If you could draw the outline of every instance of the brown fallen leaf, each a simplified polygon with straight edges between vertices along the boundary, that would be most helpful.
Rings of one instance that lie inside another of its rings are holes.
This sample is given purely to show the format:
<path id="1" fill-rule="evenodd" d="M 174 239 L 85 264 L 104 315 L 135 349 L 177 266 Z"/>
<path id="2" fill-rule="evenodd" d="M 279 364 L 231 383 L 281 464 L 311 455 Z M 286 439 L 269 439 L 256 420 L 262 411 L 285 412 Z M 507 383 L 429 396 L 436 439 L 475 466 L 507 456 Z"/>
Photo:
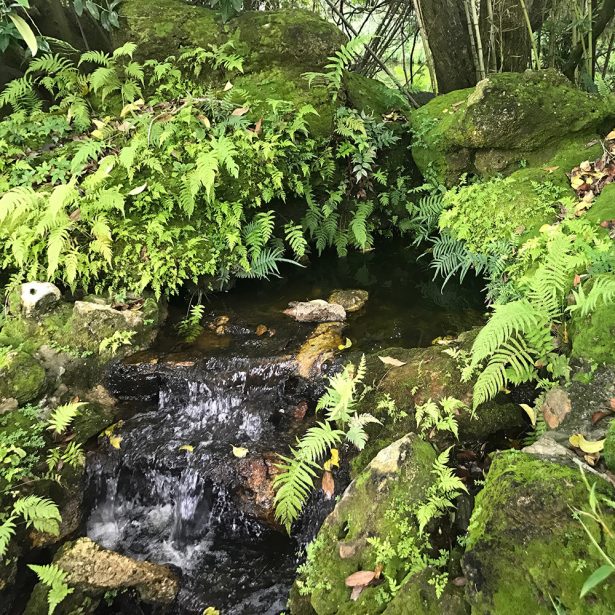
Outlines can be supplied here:
<path id="1" fill-rule="evenodd" d="M 306 414 L 308 409 L 308 404 L 306 400 L 301 400 L 293 410 L 293 418 L 299 421 L 303 420 Z"/>
<path id="2" fill-rule="evenodd" d="M 231 114 L 231 115 L 236 117 L 240 117 L 248 113 L 250 108 L 246 107 L 239 107 L 241 108 L 236 108 Z"/>
<path id="3" fill-rule="evenodd" d="M 461 587 L 466 585 L 467 581 L 466 577 L 460 576 L 452 580 L 453 585 L 458 586 L 456 587 Z"/>
<path id="4" fill-rule="evenodd" d="M 400 367 L 406 364 L 406 362 L 401 361 L 392 357 L 386 356 L 378 358 L 386 365 L 388 365 L 394 367 Z"/>
<path id="5" fill-rule="evenodd" d="M 375 575 L 374 579 L 379 579 L 383 570 L 383 565 L 381 564 L 377 564 L 374 570 Z"/>
<path id="6" fill-rule="evenodd" d="M 262 133 L 262 128 L 263 118 L 258 118 L 260 119 L 256 122 L 254 130 L 254 133 L 258 135 Z"/>
<path id="7" fill-rule="evenodd" d="M 575 274 L 573 281 L 573 285 L 574 287 L 578 287 L 581 282 L 581 277 L 579 274 Z"/>
<path id="8" fill-rule="evenodd" d="M 592 424 L 596 424 L 604 418 L 611 415 L 613 413 L 609 411 L 597 411 L 593 413 L 591 418 Z"/>
<path id="9" fill-rule="evenodd" d="M 261 336 L 268 332 L 268 327 L 265 325 L 261 324 L 256 327 L 256 335 L 260 337 Z"/>
<path id="10" fill-rule="evenodd" d="M 611 398 L 609 403 L 610 407 L 614 412 L 615 410 L 615 398 Z"/>
<path id="11" fill-rule="evenodd" d="M 360 595 L 365 587 L 364 585 L 354 586 L 351 593 L 350 598 L 353 601 L 357 601 Z"/>
<path id="12" fill-rule="evenodd" d="M 333 475 L 330 471 L 324 471 L 322 479 L 322 489 L 325 494 L 327 500 L 330 500 L 333 496 L 335 492 L 335 484 L 334 480 Z"/>
<path id="13" fill-rule="evenodd" d="M 358 571 L 348 576 L 345 580 L 345 585 L 348 587 L 365 586 L 375 579 L 375 571 Z"/>

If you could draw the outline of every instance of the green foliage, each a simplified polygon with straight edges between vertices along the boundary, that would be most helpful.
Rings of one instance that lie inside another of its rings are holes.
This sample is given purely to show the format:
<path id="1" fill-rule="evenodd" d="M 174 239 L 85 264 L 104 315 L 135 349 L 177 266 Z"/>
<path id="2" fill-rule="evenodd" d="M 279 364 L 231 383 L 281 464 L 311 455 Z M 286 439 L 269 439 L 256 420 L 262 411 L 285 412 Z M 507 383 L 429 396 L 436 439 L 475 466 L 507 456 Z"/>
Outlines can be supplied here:
<path id="1" fill-rule="evenodd" d="M 136 331 L 128 330 L 124 330 L 122 331 L 116 331 L 109 337 L 102 339 L 99 345 L 98 353 L 102 355 L 106 352 L 111 356 L 115 355 L 122 346 L 129 346 L 132 344 L 132 340 L 136 334 Z"/>
<path id="2" fill-rule="evenodd" d="M 0 561 L 6 556 L 11 541 L 21 526 L 58 536 L 61 519 L 57 505 L 49 499 L 31 492 L 38 481 L 46 480 L 62 481 L 62 468 L 82 466 L 85 460 L 81 446 L 74 442 L 50 448 L 47 458 L 42 457 L 47 446 L 44 436 L 46 428 L 58 434 L 64 433 L 82 404 L 75 403 L 57 408 L 46 422 L 39 419 L 39 408 L 29 406 L 0 417 Z"/>
<path id="3" fill-rule="evenodd" d="M 165 61 L 134 61 L 135 44 L 129 43 L 109 54 L 96 51 L 85 52 L 77 64 L 60 55 L 45 55 L 32 61 L 24 76 L 8 84 L 0 98 L 0 104 L 14 111 L 0 122 L 0 145 L 5 153 L 0 165 L 0 267 L 14 269 L 27 278 L 44 278 L 73 288 L 99 292 L 141 291 L 150 286 L 158 296 L 175 294 L 189 281 L 206 290 L 224 286 L 231 277 L 266 277 L 278 274 L 287 246 L 295 258 L 304 257 L 312 240 L 319 252 L 334 245 L 341 255 L 351 247 L 362 249 L 372 246 L 376 215 L 390 205 L 389 183 L 376 158 L 397 139 L 385 123 L 347 109 L 339 110 L 332 142 L 310 137 L 308 119 L 317 112 L 309 104 L 297 109 L 285 101 L 254 101 L 238 89 L 222 93 L 216 85 L 222 74 L 242 70 L 242 61 L 231 42 L 221 46 L 188 50 Z M 298 221 L 280 221 L 273 212 L 276 205 L 288 200 L 304 201 L 306 214 Z M 263 118 L 255 124 L 247 110 L 258 104 Z M 41 91 L 53 102 L 43 105 Z"/>
<path id="4" fill-rule="evenodd" d="M 67 581 L 67 573 L 55 565 L 52 564 L 48 565 L 29 565 L 28 567 L 35 572 L 40 582 L 48 588 L 47 600 L 48 604 L 48 615 L 53 615 L 56 608 L 67 596 L 73 593 L 74 589 L 69 587 Z"/>
<path id="5" fill-rule="evenodd" d="M 434 435 L 438 432 L 444 432 L 448 431 L 458 438 L 458 426 L 456 418 L 457 412 L 463 409 L 467 409 L 464 403 L 459 400 L 452 397 L 445 397 L 438 401 L 441 407 L 430 399 L 422 405 L 415 406 L 415 420 L 421 436 Z"/>
<path id="6" fill-rule="evenodd" d="M 197 339 L 203 331 L 203 327 L 201 323 L 205 313 L 205 305 L 198 303 L 190 308 L 188 315 L 178 324 L 178 331 L 186 341 L 191 342 Z"/>
<path id="7" fill-rule="evenodd" d="M 276 517 L 290 533 L 291 525 L 299 516 L 314 487 L 314 481 L 321 469 L 320 463 L 331 450 L 339 445 L 344 439 L 360 450 L 364 447 L 368 437 L 364 427 L 371 423 L 380 423 L 377 419 L 367 413 L 357 414 L 354 407 L 365 392 L 363 384 L 366 373 L 365 357 L 363 356 L 357 368 L 350 362 L 341 372 L 330 377 L 327 389 L 318 402 L 316 410 L 325 413 L 325 419 L 309 429 L 291 450 L 291 457 L 281 456 L 281 462 L 278 466 L 282 472 L 274 478 Z"/>

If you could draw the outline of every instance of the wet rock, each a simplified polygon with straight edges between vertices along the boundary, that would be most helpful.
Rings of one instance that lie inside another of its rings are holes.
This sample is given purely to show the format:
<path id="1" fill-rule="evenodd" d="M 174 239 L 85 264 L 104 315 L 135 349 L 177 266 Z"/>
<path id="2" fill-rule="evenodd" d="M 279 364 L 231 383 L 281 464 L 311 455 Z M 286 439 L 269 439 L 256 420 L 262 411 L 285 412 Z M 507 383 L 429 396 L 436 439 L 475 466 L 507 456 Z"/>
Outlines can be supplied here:
<path id="1" fill-rule="evenodd" d="M 345 311 L 350 313 L 358 311 L 364 307 L 369 297 L 368 291 L 358 289 L 356 290 L 334 290 L 328 298 L 327 302 L 341 305 Z"/>
<path id="2" fill-rule="evenodd" d="M 168 567 L 144 561 L 135 560 L 103 548 L 88 538 L 81 538 L 76 541 L 65 545 L 58 553 L 53 563 L 68 573 L 67 582 L 78 591 L 91 596 L 100 596 L 108 591 L 135 589 L 144 603 L 166 605 L 172 603 L 179 588 L 178 580 Z"/>
<path id="3" fill-rule="evenodd" d="M 320 374 L 323 364 L 333 358 L 340 345 L 343 343 L 341 333 L 343 329 L 343 323 L 325 323 L 318 325 L 299 350 L 296 357 L 296 361 L 298 365 L 298 374 L 304 378 L 312 378 Z"/>
<path id="4" fill-rule="evenodd" d="M 572 408 L 570 399 L 567 392 L 560 387 L 549 390 L 542 406 L 542 410 L 545 421 L 550 429 L 556 429 L 570 412 Z"/>
<path id="5" fill-rule="evenodd" d="M 336 303 L 330 303 L 326 301 L 319 299 L 305 302 L 291 302 L 288 309 L 284 310 L 284 314 L 289 316 L 300 322 L 337 322 L 346 320 L 346 311 L 342 306 Z"/>
<path id="6" fill-rule="evenodd" d="M 239 475 L 243 478 L 242 485 L 239 490 L 239 496 L 242 503 L 242 509 L 250 516 L 276 529 L 281 529 L 280 525 L 276 522 L 275 517 L 273 480 L 281 471 L 275 466 L 280 462 L 278 455 L 272 452 L 256 456 L 251 456 L 240 460 L 237 465 Z"/>
<path id="7" fill-rule="evenodd" d="M 338 613 L 353 614 L 376 614 L 385 612 L 385 603 L 378 600 L 378 587 L 366 587 L 355 602 L 350 599 L 351 590 L 345 585 L 345 578 L 360 570 L 373 570 L 377 562 L 375 541 L 387 541 L 394 550 L 402 537 L 416 536 L 418 530 L 412 524 L 411 507 L 423 498 L 433 479 L 430 471 L 436 455 L 431 445 L 410 433 L 381 451 L 365 469 L 349 486 L 331 514 L 326 519 L 310 549 L 311 555 L 291 594 L 290 614 L 307 613 L 306 601 L 317 615 Z M 408 563 L 394 556 L 385 565 L 382 574 L 399 582 L 406 578 Z M 432 612 L 411 609 L 406 611 L 400 610 L 391 612 L 407 613 Z M 406 523 L 399 522 L 402 516 Z"/>
<path id="8" fill-rule="evenodd" d="M 562 611 L 572 614 L 603 614 L 609 612 L 615 600 L 615 584 L 602 584 L 584 599 L 578 598 L 586 578 L 605 562 L 593 548 L 582 526 L 573 516 L 573 509 L 587 509 L 588 491 L 578 468 L 566 466 L 522 452 L 510 451 L 495 455 L 484 489 L 478 495 L 467 538 L 467 548 L 461 564 L 467 579 L 466 594 L 474 615 L 490 614 L 511 615 L 518 613 L 519 605 L 531 605 L 531 613 L 546 614 L 553 613 L 552 600 L 556 597 Z M 612 488 L 594 475 L 586 475 L 590 484 L 596 481 L 598 491 L 612 497 Z M 612 525 L 615 515 L 606 512 L 606 522 Z M 599 535 L 599 528 L 593 524 L 589 527 Z M 576 566 L 575 562 L 584 562 L 583 566 Z"/>
<path id="9" fill-rule="evenodd" d="M 34 400 L 44 392 L 46 385 L 46 372 L 40 361 L 30 354 L 19 350 L 10 352 L 0 360 L 0 402 L 4 401 L 6 410 L 15 406 L 11 400 L 16 400 L 18 404 L 22 405 Z"/>
<path id="10" fill-rule="evenodd" d="M 24 314 L 29 317 L 46 312 L 53 308 L 61 299 L 61 292 L 55 285 L 48 282 L 35 282 L 22 284 L 20 292 L 20 300 L 22 309 Z"/>

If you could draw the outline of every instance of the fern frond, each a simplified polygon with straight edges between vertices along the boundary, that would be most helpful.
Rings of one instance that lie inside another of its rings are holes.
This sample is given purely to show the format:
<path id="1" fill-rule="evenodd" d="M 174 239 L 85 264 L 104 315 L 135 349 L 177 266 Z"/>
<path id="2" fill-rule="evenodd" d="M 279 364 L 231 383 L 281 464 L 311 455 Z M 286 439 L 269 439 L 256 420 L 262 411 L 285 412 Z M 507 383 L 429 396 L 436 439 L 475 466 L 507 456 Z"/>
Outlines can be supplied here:
<path id="1" fill-rule="evenodd" d="M 74 419 L 80 412 L 80 408 L 87 404 L 83 402 L 75 402 L 59 406 L 54 410 L 48 420 L 48 429 L 57 434 L 62 434 L 68 427 Z"/>

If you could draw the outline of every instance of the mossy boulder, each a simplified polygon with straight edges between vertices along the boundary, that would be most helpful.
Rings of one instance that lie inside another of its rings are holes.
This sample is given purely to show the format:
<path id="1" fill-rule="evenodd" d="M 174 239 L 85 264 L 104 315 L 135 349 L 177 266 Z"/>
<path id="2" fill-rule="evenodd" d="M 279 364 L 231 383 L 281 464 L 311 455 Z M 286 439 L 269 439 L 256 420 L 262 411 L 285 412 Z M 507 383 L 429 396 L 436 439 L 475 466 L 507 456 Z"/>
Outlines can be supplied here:
<path id="1" fill-rule="evenodd" d="M 114 33 L 114 45 L 130 41 L 137 43 L 136 57 L 140 59 L 152 58 L 161 60 L 171 55 L 177 55 L 182 48 L 218 46 L 231 41 L 234 46 L 234 52 L 243 58 L 243 71 L 230 76 L 219 71 L 208 71 L 203 77 L 211 80 L 214 87 L 222 88 L 229 78 L 235 88 L 228 95 L 239 105 L 249 102 L 251 117 L 258 119 L 267 109 L 266 100 L 289 101 L 296 110 L 305 105 L 312 105 L 318 113 L 307 117 L 312 134 L 319 137 L 331 135 L 336 104 L 331 99 L 330 92 L 323 86 L 309 86 L 303 73 L 324 71 L 329 58 L 348 40 L 336 26 L 307 10 L 246 11 L 224 23 L 218 12 L 180 0 L 152 0 L 145 6 L 138 0 L 125 0 L 119 8 L 123 26 Z M 357 75 L 347 74 L 340 100 L 378 117 L 395 109 L 408 107 L 400 96 L 380 82 Z"/>
<path id="2" fill-rule="evenodd" d="M 4 357 L 0 358 L 0 402 L 14 398 L 20 406 L 34 400 L 44 392 L 46 385 L 46 372 L 40 361 L 30 354 L 21 350 L 15 350 L 7 353 Z"/>
<path id="3" fill-rule="evenodd" d="M 615 310 L 612 304 L 600 303 L 595 310 L 585 317 L 575 316 L 571 325 L 572 352 L 573 356 L 603 364 L 615 365 Z"/>
<path id="4" fill-rule="evenodd" d="M 470 407 L 472 402 L 473 382 L 462 382 L 460 363 L 451 355 L 457 350 L 468 351 L 478 330 L 471 330 L 444 344 L 438 344 L 425 348 L 403 349 L 398 348 L 386 349 L 367 356 L 367 368 L 369 377 L 379 385 L 368 392 L 360 404 L 360 412 L 369 412 L 381 420 L 382 424 L 370 426 L 368 430 L 370 437 L 364 449 L 353 461 L 353 472 L 358 472 L 369 462 L 378 451 L 404 434 L 416 430 L 414 411 L 415 407 L 430 400 L 437 402 L 445 397 L 454 397 Z M 469 409 L 459 411 L 457 418 L 460 440 L 481 442 L 500 432 L 519 433 L 526 427 L 523 413 L 517 405 L 500 396 L 495 400 L 482 406 L 473 419 Z M 378 403 L 386 394 L 393 400 L 398 411 L 405 412 L 390 417 L 386 410 L 378 407 Z M 398 367 L 393 367 L 382 362 L 381 357 L 390 357 L 405 364 Z M 447 435 L 440 435 L 440 445 L 450 445 Z"/>
<path id="5" fill-rule="evenodd" d="M 604 461 L 607 467 L 611 472 L 615 472 L 615 420 L 611 420 L 607 433 L 604 446 L 603 455 Z"/>
<path id="6" fill-rule="evenodd" d="M 463 173 L 490 175 L 500 172 L 507 172 L 522 160 L 532 160 L 545 163 L 552 157 L 554 146 L 572 138 L 587 138 L 588 142 L 592 135 L 611 128 L 615 118 L 615 98 L 588 94 L 579 90 L 562 75 L 553 70 L 519 73 L 504 73 L 491 76 L 479 83 L 475 88 L 456 91 L 436 98 L 415 112 L 411 119 L 414 136 L 412 152 L 419 169 L 426 174 L 430 168 L 444 184 L 453 185 Z"/>
<path id="7" fill-rule="evenodd" d="M 418 529 L 400 521 L 397 517 L 422 500 L 434 479 L 430 471 L 437 456 L 433 447 L 413 433 L 400 439 L 381 451 L 349 486 L 331 514 L 327 518 L 309 549 L 308 563 L 304 566 L 291 597 L 290 610 L 293 615 L 310 612 L 309 607 L 318 615 L 349 614 L 365 614 L 376 615 L 385 611 L 387 601 L 378 587 L 366 587 L 356 601 L 350 600 L 351 589 L 345 585 L 346 578 L 356 572 L 374 570 L 378 562 L 376 543 L 387 542 L 394 550 L 403 538 L 409 545 L 411 535 L 418 539 Z M 383 575 L 400 582 L 406 577 L 408 563 L 395 555 L 384 563 Z"/>
<path id="8" fill-rule="evenodd" d="M 577 467 L 573 464 L 569 467 L 517 451 L 508 451 L 495 456 L 484 488 L 477 497 L 467 537 L 467 545 L 462 564 L 467 581 L 466 594 L 474 615 L 490 614 L 511 615 L 528 612 L 538 615 L 553 613 L 553 601 L 559 604 L 561 611 L 573 615 L 604 615 L 611 612 L 615 599 L 615 585 L 612 581 L 599 586 L 583 599 L 579 597 L 582 586 L 589 575 L 604 563 L 579 522 L 573 515 L 573 509 L 588 509 L 588 490 Z M 596 482 L 598 491 L 613 499 L 613 489 L 604 481 L 588 473 L 589 484 Z M 589 529 L 600 539 L 600 528 L 587 519 Z M 606 523 L 613 525 L 615 514 L 606 512 Z M 612 558 L 615 554 L 613 548 L 603 544 Z"/>

